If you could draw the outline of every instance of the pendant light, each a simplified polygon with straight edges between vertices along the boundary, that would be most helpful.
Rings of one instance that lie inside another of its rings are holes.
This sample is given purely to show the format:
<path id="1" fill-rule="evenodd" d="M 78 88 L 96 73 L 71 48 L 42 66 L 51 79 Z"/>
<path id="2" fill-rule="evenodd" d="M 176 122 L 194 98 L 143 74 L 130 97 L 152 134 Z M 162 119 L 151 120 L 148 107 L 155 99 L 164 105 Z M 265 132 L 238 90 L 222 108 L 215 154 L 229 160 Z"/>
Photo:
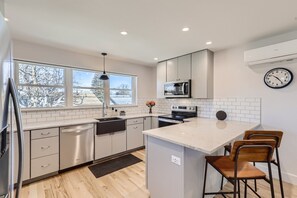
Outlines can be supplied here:
<path id="1" fill-rule="evenodd" d="M 103 65 L 104 69 L 103 73 L 100 77 L 100 80 L 109 80 L 109 78 L 107 74 L 106 75 L 105 66 L 105 56 L 108 54 L 106 53 L 102 53 L 103 59 Z"/>

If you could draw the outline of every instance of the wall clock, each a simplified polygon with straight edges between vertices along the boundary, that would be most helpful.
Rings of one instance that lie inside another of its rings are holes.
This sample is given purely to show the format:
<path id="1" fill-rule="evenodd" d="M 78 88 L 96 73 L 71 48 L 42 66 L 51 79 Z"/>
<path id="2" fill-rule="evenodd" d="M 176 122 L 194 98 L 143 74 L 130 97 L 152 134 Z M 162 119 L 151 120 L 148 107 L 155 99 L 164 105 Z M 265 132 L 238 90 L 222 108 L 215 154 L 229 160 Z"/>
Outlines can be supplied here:
<path id="1" fill-rule="evenodd" d="M 264 79 L 264 81 L 267 86 L 274 89 L 278 89 L 283 88 L 287 86 L 291 83 L 293 79 L 293 75 L 291 71 L 285 68 L 275 68 L 270 70 L 265 74 Z"/>

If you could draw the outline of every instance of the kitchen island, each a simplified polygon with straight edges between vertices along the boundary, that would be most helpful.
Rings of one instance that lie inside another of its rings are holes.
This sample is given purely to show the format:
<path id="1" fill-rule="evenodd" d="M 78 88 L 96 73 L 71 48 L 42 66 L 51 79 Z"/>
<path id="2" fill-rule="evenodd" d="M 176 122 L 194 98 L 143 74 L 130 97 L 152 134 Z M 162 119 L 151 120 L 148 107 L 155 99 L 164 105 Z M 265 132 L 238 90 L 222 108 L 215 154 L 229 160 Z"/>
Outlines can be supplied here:
<path id="1" fill-rule="evenodd" d="M 181 124 L 144 131 L 146 138 L 146 184 L 152 198 L 184 198 L 201 197 L 202 193 L 205 161 L 205 155 L 218 155 L 223 146 L 241 137 L 246 130 L 250 130 L 259 126 L 259 123 L 251 123 L 235 121 L 218 121 L 213 119 L 199 118 L 192 118 Z M 220 175 L 214 169 L 210 168 L 208 174 L 207 191 L 218 191 L 220 183 Z"/>

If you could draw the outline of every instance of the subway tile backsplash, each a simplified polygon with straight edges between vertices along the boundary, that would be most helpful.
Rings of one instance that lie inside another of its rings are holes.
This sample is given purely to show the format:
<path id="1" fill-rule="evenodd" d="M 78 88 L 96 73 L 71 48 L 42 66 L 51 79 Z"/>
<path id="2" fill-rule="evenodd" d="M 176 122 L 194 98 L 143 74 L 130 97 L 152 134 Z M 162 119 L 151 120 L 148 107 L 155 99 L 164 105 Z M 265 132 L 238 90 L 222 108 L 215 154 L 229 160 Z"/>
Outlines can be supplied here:
<path id="1" fill-rule="evenodd" d="M 215 118 L 216 111 L 223 110 L 228 114 L 227 120 L 233 120 L 251 122 L 261 122 L 261 98 L 239 98 L 233 97 L 231 98 L 202 99 L 162 99 L 144 98 L 138 99 L 138 106 L 125 107 L 121 107 L 117 108 L 118 112 L 122 110 L 126 111 L 126 114 L 139 114 L 148 113 L 148 107 L 146 107 L 145 102 L 148 100 L 156 100 L 156 105 L 153 109 L 153 112 L 164 113 L 170 113 L 170 109 L 172 105 L 189 105 L 198 106 L 198 117 L 211 118 Z M 79 109 L 69 109 L 49 110 L 27 111 L 22 111 L 23 124 L 27 124 L 39 122 L 58 121 L 64 120 L 77 119 L 96 118 L 101 117 L 102 113 L 102 108 L 87 108 L 83 109 L 81 108 Z M 107 112 L 109 116 L 112 116 L 112 111 L 110 107 Z M 113 116 L 117 116 L 114 113 Z"/>
<path id="2" fill-rule="evenodd" d="M 223 109 L 227 114 L 227 120 L 231 120 L 251 122 L 261 122 L 261 98 L 217 98 L 215 99 L 159 99 L 157 104 L 158 112 L 164 112 L 169 113 L 171 105 L 189 105 L 198 106 L 198 117 L 211 118 L 216 118 L 216 112 Z"/>

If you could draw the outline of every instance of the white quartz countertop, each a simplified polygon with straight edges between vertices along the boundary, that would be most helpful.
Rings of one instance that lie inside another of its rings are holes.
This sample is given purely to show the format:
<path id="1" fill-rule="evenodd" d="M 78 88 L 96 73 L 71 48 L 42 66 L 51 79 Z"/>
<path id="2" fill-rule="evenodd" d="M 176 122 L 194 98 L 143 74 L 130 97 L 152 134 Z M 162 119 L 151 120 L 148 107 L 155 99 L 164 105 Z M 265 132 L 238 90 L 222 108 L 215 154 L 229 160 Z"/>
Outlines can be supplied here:
<path id="1" fill-rule="evenodd" d="M 99 122 L 95 119 L 92 118 L 88 119 L 76 119 L 70 120 L 52 121 L 48 122 L 32 123 L 24 124 L 23 126 L 23 130 L 32 130 L 39 129 L 52 128 L 66 126 L 76 125 L 85 124 L 94 123 Z"/>
<path id="2" fill-rule="evenodd" d="M 42 122 L 36 123 L 32 123 L 24 124 L 23 127 L 24 130 L 31 130 L 49 128 L 60 127 L 67 126 L 84 124 L 95 123 L 99 121 L 94 118 L 90 118 L 86 119 L 85 118 L 83 119 L 64 120 L 58 121 Z M 160 115 L 164 115 L 165 114 L 154 113 L 152 114 L 132 114 L 124 116 L 108 116 L 104 118 L 113 117 L 119 117 L 124 119 L 128 119 L 144 117 L 148 117 L 153 116 L 151 117 L 156 117 Z M 100 118 L 99 115 L 98 118 Z"/>
<path id="3" fill-rule="evenodd" d="M 242 135 L 246 130 L 250 130 L 258 127 L 261 123 L 253 123 L 234 121 L 219 121 L 214 119 L 200 118 L 190 118 L 186 123 L 180 124 L 144 131 L 143 130 L 143 134 L 150 136 L 173 143 L 195 150 L 200 151 L 207 154 L 211 154 L 218 150 L 226 144 L 234 140 Z"/>

